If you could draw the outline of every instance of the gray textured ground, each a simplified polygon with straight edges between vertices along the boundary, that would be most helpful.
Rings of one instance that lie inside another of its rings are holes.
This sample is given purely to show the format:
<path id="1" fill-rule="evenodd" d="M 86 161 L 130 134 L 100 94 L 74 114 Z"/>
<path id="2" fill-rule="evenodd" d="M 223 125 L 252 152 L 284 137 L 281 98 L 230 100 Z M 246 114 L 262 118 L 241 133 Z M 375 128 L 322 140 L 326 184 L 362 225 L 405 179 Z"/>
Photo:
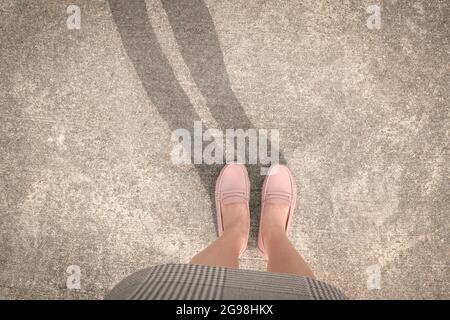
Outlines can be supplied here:
<path id="1" fill-rule="evenodd" d="M 299 181 L 298 207 L 293 225 L 292 240 L 320 278 L 339 287 L 352 298 L 450 298 L 448 141 L 449 137 L 449 1 L 206 1 L 207 7 L 196 1 L 181 10 L 172 2 L 146 1 L 146 13 L 130 19 L 146 19 L 152 34 L 133 29 L 116 1 L 75 1 L 81 8 L 81 30 L 67 30 L 66 23 L 68 1 L 0 1 L 0 218 L 0 298 L 100 298 L 125 275 L 151 264 L 189 261 L 190 257 L 216 238 L 209 186 L 213 183 L 218 168 L 173 165 L 170 159 L 172 129 L 190 122 L 193 107 L 206 123 L 280 129 L 282 152 Z M 258 192 L 255 186 L 253 197 L 252 244 L 241 262 L 244 268 L 265 269 L 255 249 Z M 366 28 L 367 6 L 376 3 L 382 6 L 381 31 Z M 66 289 L 66 267 L 77 264 L 81 269 L 81 291 Z M 374 265 L 381 267 L 381 289 L 369 290 L 367 267 Z M 231 116 L 228 108 L 245 111 Z"/>

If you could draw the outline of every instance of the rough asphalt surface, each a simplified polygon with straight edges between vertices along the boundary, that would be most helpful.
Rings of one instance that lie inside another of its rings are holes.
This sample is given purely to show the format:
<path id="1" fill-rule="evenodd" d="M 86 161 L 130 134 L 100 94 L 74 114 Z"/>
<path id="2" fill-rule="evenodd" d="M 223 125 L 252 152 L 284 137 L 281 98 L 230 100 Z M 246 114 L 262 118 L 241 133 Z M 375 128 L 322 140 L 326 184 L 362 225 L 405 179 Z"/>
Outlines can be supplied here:
<path id="1" fill-rule="evenodd" d="M 376 1 L 381 8 L 381 29 L 368 30 L 366 8 L 375 1 L 247 1 L 155 0 L 114 1 L 49 1 L 1 0 L 0 11 L 0 299 L 100 298 L 125 276 L 144 267 L 161 263 L 184 263 L 216 238 L 212 189 L 220 165 L 176 165 L 170 159 L 172 131 L 178 128 L 192 129 L 193 121 L 201 119 L 207 128 L 279 129 L 283 159 L 295 173 L 298 186 L 297 208 L 291 232 L 292 241 L 320 279 L 335 285 L 352 298 L 450 298 L 449 187 L 449 29 L 450 5 L 447 0 L 425 1 Z M 265 266 L 255 249 L 261 176 L 252 173 L 252 233 L 248 252 L 242 258 L 242 268 L 264 270 Z M 81 8 L 81 29 L 68 30 L 66 8 L 73 3 Z M 67 288 L 68 266 L 80 267 L 80 291 Z"/>

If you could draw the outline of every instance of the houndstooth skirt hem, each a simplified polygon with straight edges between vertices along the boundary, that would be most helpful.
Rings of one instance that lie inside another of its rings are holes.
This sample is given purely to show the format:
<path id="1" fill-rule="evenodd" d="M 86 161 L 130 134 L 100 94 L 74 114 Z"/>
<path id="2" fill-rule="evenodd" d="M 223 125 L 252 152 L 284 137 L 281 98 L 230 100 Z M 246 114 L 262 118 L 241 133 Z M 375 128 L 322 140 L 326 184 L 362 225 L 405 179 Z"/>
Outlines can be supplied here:
<path id="1" fill-rule="evenodd" d="M 118 283 L 104 299 L 111 300 L 248 300 L 342 300 L 347 298 L 342 292 L 334 287 L 323 282 L 305 277 L 267 272 L 188 264 L 164 264 L 147 268 L 131 275 Z"/>

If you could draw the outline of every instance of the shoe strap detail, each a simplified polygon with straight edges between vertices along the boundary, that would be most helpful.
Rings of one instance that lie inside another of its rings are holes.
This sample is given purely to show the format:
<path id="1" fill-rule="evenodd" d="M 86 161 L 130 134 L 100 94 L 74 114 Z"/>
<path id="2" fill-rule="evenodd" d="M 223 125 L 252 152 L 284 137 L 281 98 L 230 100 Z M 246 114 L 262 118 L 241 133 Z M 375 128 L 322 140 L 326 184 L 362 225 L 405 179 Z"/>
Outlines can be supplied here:
<path id="1" fill-rule="evenodd" d="M 221 195 L 221 199 L 224 204 L 234 203 L 241 202 L 247 202 L 249 199 L 248 195 L 243 191 L 222 191 Z"/>
<path id="2" fill-rule="evenodd" d="M 283 204 L 290 205 L 291 203 L 292 196 L 290 193 L 282 192 L 269 192 L 267 193 L 266 193 L 263 201 L 265 202 L 272 203 Z"/>

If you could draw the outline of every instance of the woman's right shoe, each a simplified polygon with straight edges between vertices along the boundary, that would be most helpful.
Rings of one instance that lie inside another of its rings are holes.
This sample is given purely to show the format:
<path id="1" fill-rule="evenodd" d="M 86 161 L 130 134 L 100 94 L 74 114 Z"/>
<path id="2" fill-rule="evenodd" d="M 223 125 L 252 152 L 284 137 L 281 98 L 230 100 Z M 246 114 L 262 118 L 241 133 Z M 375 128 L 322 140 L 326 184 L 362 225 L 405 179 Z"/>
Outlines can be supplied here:
<path id="1" fill-rule="evenodd" d="M 215 195 L 215 199 L 217 218 L 218 233 L 219 237 L 223 234 L 224 229 L 223 222 L 223 207 L 221 206 L 234 203 L 244 203 L 247 209 L 247 213 L 248 225 L 250 225 L 249 200 L 250 192 L 250 182 L 246 168 L 243 164 L 235 163 L 230 163 L 225 165 L 216 181 Z M 242 255 L 246 248 L 245 246 L 241 252 Z"/>

